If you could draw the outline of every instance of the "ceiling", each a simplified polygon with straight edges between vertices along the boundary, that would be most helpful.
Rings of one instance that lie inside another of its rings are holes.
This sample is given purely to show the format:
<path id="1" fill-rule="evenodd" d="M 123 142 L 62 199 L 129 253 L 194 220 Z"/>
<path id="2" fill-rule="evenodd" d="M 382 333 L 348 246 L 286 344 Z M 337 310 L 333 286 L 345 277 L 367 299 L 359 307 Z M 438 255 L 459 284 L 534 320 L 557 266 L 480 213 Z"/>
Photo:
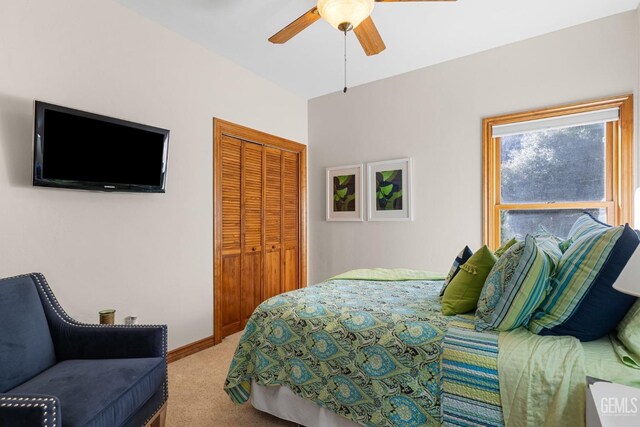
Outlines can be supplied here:
<path id="1" fill-rule="evenodd" d="M 388 49 L 375 57 L 366 57 L 352 32 L 348 38 L 348 86 L 355 86 L 583 23 L 636 8 L 640 0 L 459 0 L 455 2 L 437 2 L 377 3 L 372 15 Z M 341 90 L 343 86 L 344 36 L 322 19 L 284 45 L 273 45 L 267 41 L 269 37 L 315 5 L 315 0 L 115 0 L 133 10 L 282 86 L 306 98 L 311 98 Z"/>

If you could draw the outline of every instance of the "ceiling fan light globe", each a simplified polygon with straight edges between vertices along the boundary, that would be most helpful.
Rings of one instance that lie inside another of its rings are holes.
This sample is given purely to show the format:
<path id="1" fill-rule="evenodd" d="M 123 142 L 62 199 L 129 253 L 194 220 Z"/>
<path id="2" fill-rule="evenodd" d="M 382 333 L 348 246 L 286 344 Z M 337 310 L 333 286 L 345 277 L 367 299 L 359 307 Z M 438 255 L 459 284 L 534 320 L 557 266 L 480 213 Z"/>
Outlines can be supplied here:
<path id="1" fill-rule="evenodd" d="M 343 31 L 341 28 L 345 28 L 345 23 L 348 27 L 349 23 L 351 28 L 355 28 L 370 16 L 375 4 L 375 0 L 319 0 L 317 6 L 320 16 L 336 29 Z"/>

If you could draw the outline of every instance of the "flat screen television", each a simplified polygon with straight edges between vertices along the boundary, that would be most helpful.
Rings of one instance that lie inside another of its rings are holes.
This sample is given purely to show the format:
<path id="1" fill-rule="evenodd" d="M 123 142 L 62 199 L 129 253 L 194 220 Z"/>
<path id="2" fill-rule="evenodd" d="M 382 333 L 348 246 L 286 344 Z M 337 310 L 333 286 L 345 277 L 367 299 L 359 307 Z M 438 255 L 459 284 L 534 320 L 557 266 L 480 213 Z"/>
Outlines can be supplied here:
<path id="1" fill-rule="evenodd" d="M 139 124 L 36 101 L 35 112 L 33 185 L 38 186 L 93 190 L 156 193 L 165 193 L 169 134 L 169 130 Z"/>

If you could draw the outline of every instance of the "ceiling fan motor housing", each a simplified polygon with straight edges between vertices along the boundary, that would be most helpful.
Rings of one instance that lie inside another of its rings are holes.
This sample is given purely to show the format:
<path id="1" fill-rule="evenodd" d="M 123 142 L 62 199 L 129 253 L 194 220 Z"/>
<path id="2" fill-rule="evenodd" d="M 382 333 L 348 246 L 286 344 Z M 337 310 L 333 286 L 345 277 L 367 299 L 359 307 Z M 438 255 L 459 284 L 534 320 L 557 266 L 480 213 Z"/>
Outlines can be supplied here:
<path id="1" fill-rule="evenodd" d="M 349 31 L 357 27 L 366 19 L 370 16 L 375 4 L 375 0 L 319 0 L 317 6 L 320 16 L 335 28 L 343 32 Z"/>

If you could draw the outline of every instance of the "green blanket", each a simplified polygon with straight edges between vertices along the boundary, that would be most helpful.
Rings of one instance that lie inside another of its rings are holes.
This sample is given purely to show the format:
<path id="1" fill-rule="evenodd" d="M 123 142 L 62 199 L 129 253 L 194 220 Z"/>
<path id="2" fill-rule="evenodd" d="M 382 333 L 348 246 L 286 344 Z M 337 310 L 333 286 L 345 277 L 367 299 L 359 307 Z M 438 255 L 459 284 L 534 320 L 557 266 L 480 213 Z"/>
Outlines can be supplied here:
<path id="1" fill-rule="evenodd" d="M 404 269 L 394 269 L 376 268 L 374 269 L 362 269 L 352 270 L 334 277 L 328 280 L 358 280 L 381 281 L 412 281 L 419 280 L 428 281 L 445 280 L 446 274 L 427 271 Z"/>
<path id="2" fill-rule="evenodd" d="M 584 426 L 586 383 L 586 376 L 592 377 L 640 388 L 640 370 L 636 369 L 633 361 L 626 360 L 616 347 L 621 345 L 613 335 L 594 341 L 581 343 L 574 337 L 537 336 L 522 328 L 506 333 L 501 333 L 499 337 L 499 350 L 497 363 L 504 423 L 506 427 L 567 425 L 567 419 L 575 427 Z"/>
<path id="3" fill-rule="evenodd" d="M 566 425 L 569 420 L 571 425 L 577 427 L 584 426 L 586 384 L 585 379 L 585 368 L 583 348 L 579 340 L 573 337 L 541 336 L 535 335 L 523 328 L 499 335 L 498 371 L 505 427 L 534 426 L 538 427 Z"/>
<path id="4" fill-rule="evenodd" d="M 406 426 L 439 425 L 442 419 L 440 407 L 441 374 L 440 369 L 441 344 L 448 322 L 455 318 L 445 318 L 441 313 L 439 293 L 442 282 L 418 281 L 333 280 L 328 282 L 272 298 L 260 305 L 250 318 L 232 362 L 224 389 L 235 403 L 245 403 L 249 397 L 252 379 L 262 386 L 287 386 L 297 395 L 358 423 L 379 426 Z M 380 278 L 379 270 L 368 277 Z M 360 271 L 350 277 L 364 277 Z M 405 272 L 394 277 L 407 277 Z M 382 277 L 391 278 L 386 272 Z"/>
<path id="5" fill-rule="evenodd" d="M 640 388 L 640 371 L 637 367 L 636 356 L 632 354 L 628 354 L 621 342 L 613 334 L 608 337 L 604 337 L 596 341 L 586 342 L 582 343 L 585 357 L 585 367 L 587 375 L 593 377 L 632 387 Z"/>

